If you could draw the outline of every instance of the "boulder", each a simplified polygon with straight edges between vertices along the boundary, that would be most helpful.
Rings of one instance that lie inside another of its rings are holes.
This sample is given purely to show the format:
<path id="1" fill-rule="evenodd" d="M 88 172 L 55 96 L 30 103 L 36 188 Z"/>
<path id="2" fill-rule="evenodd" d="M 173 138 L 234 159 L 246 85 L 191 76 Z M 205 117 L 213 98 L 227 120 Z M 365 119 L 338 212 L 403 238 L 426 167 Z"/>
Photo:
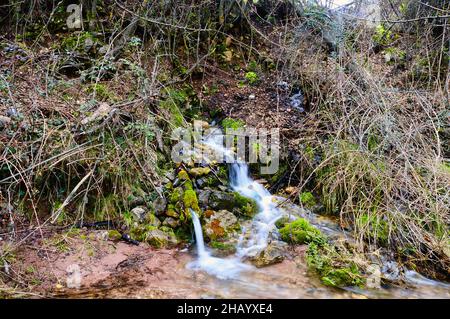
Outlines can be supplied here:
<path id="1" fill-rule="evenodd" d="M 287 244 L 281 241 L 271 241 L 267 246 L 267 247 L 258 253 L 250 259 L 253 264 L 257 267 L 262 267 L 281 262 L 283 261 L 286 255 L 286 250 Z"/>
<path id="2" fill-rule="evenodd" d="M 236 216 L 232 213 L 226 210 L 215 211 L 211 210 L 206 210 L 204 214 L 205 223 L 204 228 L 205 233 L 206 237 L 212 240 L 215 240 L 219 238 L 227 238 L 230 233 L 237 231 L 240 227 Z"/>
<path id="3" fill-rule="evenodd" d="M 159 216 L 164 214 L 166 210 L 167 204 L 167 200 L 163 197 L 159 197 L 153 202 L 153 206 L 155 214 L 155 215 Z"/>
<path id="4" fill-rule="evenodd" d="M 133 216 L 136 221 L 141 222 L 145 220 L 145 218 L 147 211 L 144 207 L 140 206 L 139 206 L 132 209 L 131 212 Z"/>
<path id="5" fill-rule="evenodd" d="M 167 226 L 173 228 L 175 228 L 179 226 L 180 225 L 180 221 L 177 219 L 171 217 L 167 217 L 163 222 L 163 226 Z"/>
<path id="6" fill-rule="evenodd" d="M 159 227 L 161 225 L 161 221 L 153 214 L 151 213 L 147 213 L 145 217 L 145 221 L 146 225 L 155 227 Z"/>
<path id="7" fill-rule="evenodd" d="M 149 231 L 146 233 L 146 242 L 153 246 L 157 248 L 160 248 L 170 246 L 177 244 L 177 240 L 175 234 L 174 236 L 173 232 L 165 231 L 158 229 L 154 229 Z"/>

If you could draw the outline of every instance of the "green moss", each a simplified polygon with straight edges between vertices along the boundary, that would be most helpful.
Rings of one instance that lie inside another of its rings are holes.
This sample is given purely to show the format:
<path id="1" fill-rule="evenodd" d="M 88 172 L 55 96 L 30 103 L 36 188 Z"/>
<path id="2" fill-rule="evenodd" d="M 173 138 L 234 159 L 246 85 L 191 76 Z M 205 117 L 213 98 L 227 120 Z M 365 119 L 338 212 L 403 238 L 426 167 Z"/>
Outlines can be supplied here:
<path id="1" fill-rule="evenodd" d="M 255 215 L 258 211 L 258 207 L 256 203 L 253 199 L 243 196 L 237 192 L 233 192 L 234 197 L 234 201 L 236 205 L 241 211 L 245 216 L 251 217 Z"/>
<path id="2" fill-rule="evenodd" d="M 180 187 L 175 187 L 177 188 L 173 189 L 172 193 L 170 194 L 169 201 L 171 204 L 175 204 L 180 201 L 181 197 L 182 197 L 183 191 Z"/>
<path id="3" fill-rule="evenodd" d="M 70 35 L 72 36 L 65 37 L 61 44 L 61 48 L 67 51 L 76 51 L 80 52 L 84 51 L 84 47 L 87 40 L 92 40 L 93 42 L 96 40 L 94 36 L 89 32 L 81 32 L 81 33 Z"/>
<path id="4" fill-rule="evenodd" d="M 303 192 L 299 195 L 299 199 L 301 203 L 305 206 L 309 208 L 314 206 L 316 205 L 316 201 L 314 195 L 310 192 Z"/>
<path id="5" fill-rule="evenodd" d="M 180 180 L 190 180 L 188 173 L 184 170 L 182 170 L 184 169 L 180 170 L 177 176 Z"/>
<path id="6" fill-rule="evenodd" d="M 255 72 L 251 71 L 249 73 L 248 71 L 245 75 L 246 82 L 250 84 L 251 85 L 253 85 L 259 82 L 259 78 L 257 74 Z"/>
<path id="7" fill-rule="evenodd" d="M 336 250 L 334 246 L 330 246 L 327 244 L 320 246 L 315 243 L 311 243 L 308 248 L 306 256 L 308 267 L 313 270 L 319 275 L 321 280 L 325 285 L 338 287 L 355 286 L 363 286 L 365 282 L 364 278 L 361 274 L 358 267 L 354 262 L 342 260 Z"/>
<path id="8" fill-rule="evenodd" d="M 318 229 L 314 227 L 305 219 L 301 218 L 287 224 L 282 228 L 280 229 L 280 233 L 283 240 L 290 243 L 299 244 L 303 244 L 314 243 L 322 245 L 326 242 L 326 238 Z"/>
<path id="9" fill-rule="evenodd" d="M 148 236 L 148 232 L 159 228 L 156 227 L 151 225 L 134 225 L 130 230 L 130 237 L 134 240 L 143 242 L 144 240 L 145 242 Z"/>
<path id="10" fill-rule="evenodd" d="M 121 239 L 122 237 L 122 236 L 119 231 L 115 230 L 109 230 L 108 233 L 108 239 L 113 241 L 117 241 Z"/>
<path id="11" fill-rule="evenodd" d="M 198 201 L 196 193 L 194 190 L 189 189 L 184 192 L 183 201 L 185 209 L 186 215 L 189 216 L 190 216 L 189 209 L 192 209 L 197 212 L 200 212 L 200 209 L 198 205 Z"/>
<path id="12" fill-rule="evenodd" d="M 245 124 L 242 120 L 238 119 L 237 120 L 227 117 L 222 122 L 222 127 L 225 129 L 233 129 L 235 130 L 243 127 Z"/>
<path id="13" fill-rule="evenodd" d="M 210 247 L 215 249 L 223 251 L 229 253 L 233 253 L 237 250 L 236 249 L 235 245 L 228 243 L 221 242 L 217 241 L 211 241 L 209 244 Z"/>

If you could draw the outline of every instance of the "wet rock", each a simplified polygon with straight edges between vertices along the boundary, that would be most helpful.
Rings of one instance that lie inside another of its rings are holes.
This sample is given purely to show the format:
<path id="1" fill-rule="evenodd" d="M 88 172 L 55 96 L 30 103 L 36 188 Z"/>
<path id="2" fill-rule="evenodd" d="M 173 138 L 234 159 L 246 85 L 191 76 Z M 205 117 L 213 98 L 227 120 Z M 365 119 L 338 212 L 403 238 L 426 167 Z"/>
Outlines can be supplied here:
<path id="1" fill-rule="evenodd" d="M 196 178 L 197 177 L 203 176 L 209 174 L 211 171 L 212 170 L 208 167 L 196 167 L 191 169 L 190 168 L 189 173 L 190 175 Z"/>
<path id="2" fill-rule="evenodd" d="M 233 193 L 224 192 L 222 191 L 212 191 L 208 199 L 208 205 L 211 209 L 216 210 L 223 209 L 228 210 L 232 210 L 235 206 L 235 199 Z"/>
<path id="3" fill-rule="evenodd" d="M 381 274 L 382 272 L 384 278 L 389 280 L 391 281 L 395 281 L 399 279 L 400 277 L 400 269 L 398 265 L 395 261 L 387 261 L 383 263 L 383 267 L 381 269 Z"/>
<path id="4" fill-rule="evenodd" d="M 228 237 L 229 233 L 236 231 L 240 228 L 236 216 L 232 213 L 226 210 L 215 211 L 211 210 L 205 210 L 204 217 L 206 222 L 204 226 L 205 235 L 209 238 L 213 240 L 220 238 L 224 238 Z"/>
<path id="5" fill-rule="evenodd" d="M 172 228 L 176 228 L 180 225 L 180 221 L 176 219 L 171 217 L 167 217 L 163 222 L 163 226 L 167 226 Z"/>
<path id="6" fill-rule="evenodd" d="M 200 206 L 202 207 L 206 207 L 208 204 L 208 200 L 211 194 L 212 190 L 208 189 L 203 189 L 205 190 L 200 190 L 198 193 L 198 201 Z"/>
<path id="7" fill-rule="evenodd" d="M 159 197 L 153 202 L 153 206 L 155 214 L 156 215 L 158 216 L 163 215 L 166 210 L 167 204 L 167 200 L 163 197 Z"/>
<path id="8" fill-rule="evenodd" d="M 132 209 L 131 212 L 136 221 L 140 222 L 144 221 L 147 211 L 144 207 L 140 206 L 139 206 Z"/>
<path id="9" fill-rule="evenodd" d="M 257 267 L 262 267 L 281 262 L 285 259 L 286 253 L 287 244 L 283 242 L 279 241 L 273 241 L 269 243 L 265 249 L 261 251 L 255 256 L 250 259 L 253 264 Z"/>

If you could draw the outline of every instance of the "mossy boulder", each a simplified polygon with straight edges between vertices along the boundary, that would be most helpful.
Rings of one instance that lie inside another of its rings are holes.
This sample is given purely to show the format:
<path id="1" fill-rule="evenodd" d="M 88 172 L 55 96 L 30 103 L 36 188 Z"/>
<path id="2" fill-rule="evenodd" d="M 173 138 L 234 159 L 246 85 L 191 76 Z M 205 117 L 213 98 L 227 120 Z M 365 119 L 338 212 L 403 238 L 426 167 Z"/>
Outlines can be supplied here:
<path id="1" fill-rule="evenodd" d="M 236 253 L 236 244 L 228 241 L 218 240 L 213 240 L 209 242 L 209 246 L 213 249 L 214 249 L 214 255 L 219 256 L 225 256 Z"/>
<path id="2" fill-rule="evenodd" d="M 161 248 L 176 245 L 177 241 L 176 237 L 174 233 L 169 231 L 164 231 L 160 229 L 153 229 L 146 232 L 145 237 L 145 241 L 151 245 L 156 248 Z"/>
<path id="3" fill-rule="evenodd" d="M 289 243 L 298 244 L 303 244 L 316 243 L 320 245 L 325 243 L 326 239 L 324 235 L 318 229 L 311 225 L 305 218 L 300 218 L 287 224 L 282 228 L 280 229 L 280 233 L 282 240 Z"/>
<path id="4" fill-rule="evenodd" d="M 352 261 L 347 260 L 340 256 L 335 247 L 328 244 L 320 245 L 315 243 L 311 243 L 308 248 L 306 255 L 308 267 L 313 270 L 319 275 L 321 280 L 325 285 L 339 287 L 357 286 L 361 287 L 365 284 L 365 279 L 362 275 L 357 265 Z"/>
<path id="5" fill-rule="evenodd" d="M 249 198 L 243 196 L 236 192 L 230 192 L 208 189 L 206 189 L 199 192 L 199 202 L 203 209 L 210 209 L 218 211 L 222 209 L 230 211 L 238 211 L 242 215 L 248 217 L 252 217 L 257 213 L 258 209 L 257 205 L 255 201 Z"/>
<path id="6" fill-rule="evenodd" d="M 119 231 L 115 230 L 110 230 L 107 232 L 107 236 L 108 240 L 115 241 L 119 241 L 122 237 L 122 235 Z"/>
<path id="7" fill-rule="evenodd" d="M 161 221 L 153 214 L 152 213 L 148 213 L 145 217 L 145 224 L 149 226 L 159 227 L 161 225 Z"/>

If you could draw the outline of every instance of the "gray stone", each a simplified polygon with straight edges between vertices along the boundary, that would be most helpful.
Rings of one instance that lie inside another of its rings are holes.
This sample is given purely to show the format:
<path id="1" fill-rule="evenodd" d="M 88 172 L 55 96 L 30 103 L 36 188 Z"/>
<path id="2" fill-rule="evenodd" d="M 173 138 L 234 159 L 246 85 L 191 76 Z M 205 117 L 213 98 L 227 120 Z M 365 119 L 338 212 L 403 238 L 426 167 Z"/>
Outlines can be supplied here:
<path id="1" fill-rule="evenodd" d="M 163 215 L 165 213 L 167 204 L 167 200 L 163 197 L 158 197 L 153 203 L 154 211 L 157 216 Z"/>
<path id="2" fill-rule="evenodd" d="M 271 241 L 267 246 L 267 247 L 258 253 L 250 259 L 253 264 L 257 267 L 262 267 L 281 262 L 285 259 L 286 253 L 287 244 L 281 241 Z"/>
<path id="3" fill-rule="evenodd" d="M 131 211 L 132 214 L 136 221 L 140 222 L 144 221 L 147 212 L 146 209 L 140 206 L 133 208 Z"/>
<path id="4" fill-rule="evenodd" d="M 167 226 L 173 228 L 175 228 L 179 226 L 180 225 L 180 221 L 176 219 L 171 217 L 167 217 L 163 222 L 163 226 Z"/>
<path id="5" fill-rule="evenodd" d="M 161 225 L 161 221 L 153 214 L 151 213 L 147 213 L 145 219 L 146 224 L 150 226 L 159 227 Z"/>

